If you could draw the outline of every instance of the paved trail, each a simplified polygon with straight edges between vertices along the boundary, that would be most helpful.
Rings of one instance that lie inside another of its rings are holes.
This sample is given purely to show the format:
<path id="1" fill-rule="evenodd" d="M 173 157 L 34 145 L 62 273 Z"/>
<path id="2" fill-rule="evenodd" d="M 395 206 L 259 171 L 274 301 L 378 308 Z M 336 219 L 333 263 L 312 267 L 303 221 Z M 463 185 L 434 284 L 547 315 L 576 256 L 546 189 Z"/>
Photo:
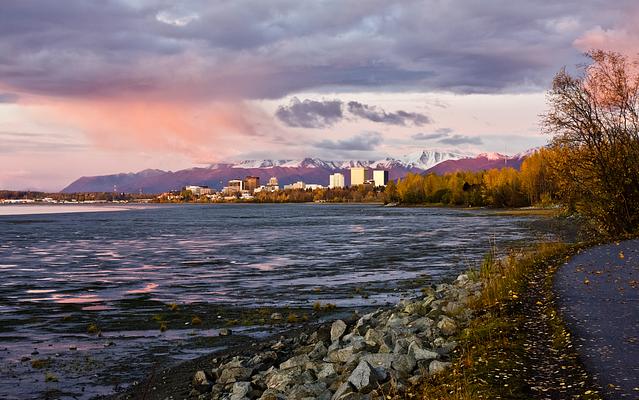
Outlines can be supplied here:
<path id="1" fill-rule="evenodd" d="M 573 336 L 574 342 L 586 367 L 594 377 L 596 383 L 602 387 L 604 395 L 607 399 L 639 399 L 639 240 L 631 240 L 620 243 L 598 246 L 578 254 L 561 267 L 557 273 L 554 285 L 558 300 L 558 306 Z"/>

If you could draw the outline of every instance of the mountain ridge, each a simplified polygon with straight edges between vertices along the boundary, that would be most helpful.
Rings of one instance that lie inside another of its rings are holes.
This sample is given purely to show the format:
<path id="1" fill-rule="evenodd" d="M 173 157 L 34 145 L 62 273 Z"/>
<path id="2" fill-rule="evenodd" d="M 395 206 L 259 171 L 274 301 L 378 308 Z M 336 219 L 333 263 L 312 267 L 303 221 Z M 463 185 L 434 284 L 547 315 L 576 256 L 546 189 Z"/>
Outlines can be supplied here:
<path id="1" fill-rule="evenodd" d="M 389 179 L 398 179 L 409 173 L 425 173 L 432 172 L 441 174 L 461 170 L 477 171 L 483 169 L 500 168 L 504 166 L 519 168 L 524 158 L 529 155 L 529 151 L 510 156 L 494 153 L 482 153 L 474 156 L 457 152 L 424 150 L 398 158 L 387 157 L 377 160 L 352 160 L 334 161 L 317 158 L 291 159 L 245 160 L 234 163 L 217 163 L 204 167 L 196 167 L 175 171 L 166 171 L 158 169 L 146 169 L 142 171 L 96 176 L 84 176 L 76 180 L 63 189 L 63 193 L 80 192 L 101 192 L 115 190 L 119 192 L 134 193 L 140 192 L 151 193 L 159 193 L 171 190 L 178 190 L 187 185 L 205 185 L 219 190 L 231 179 L 240 179 L 246 176 L 258 176 L 261 182 L 265 182 L 272 176 L 276 176 L 281 185 L 288 184 L 301 180 L 310 183 L 327 184 L 329 175 L 336 172 L 344 173 L 346 184 L 350 184 L 350 175 L 347 170 L 352 167 L 362 167 L 389 170 Z"/>

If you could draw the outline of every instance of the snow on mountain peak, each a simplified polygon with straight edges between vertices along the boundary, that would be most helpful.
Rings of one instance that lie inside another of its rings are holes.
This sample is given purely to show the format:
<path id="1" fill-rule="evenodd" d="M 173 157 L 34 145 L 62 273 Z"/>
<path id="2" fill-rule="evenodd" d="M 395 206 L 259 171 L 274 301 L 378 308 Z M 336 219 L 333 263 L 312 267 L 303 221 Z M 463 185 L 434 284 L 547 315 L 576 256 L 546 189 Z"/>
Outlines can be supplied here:
<path id="1" fill-rule="evenodd" d="M 427 150 L 422 151 L 409 154 L 401 158 L 401 162 L 407 167 L 423 169 L 426 170 L 442 162 L 449 160 L 455 160 L 468 157 L 467 156 L 459 153 Z"/>
<path id="2" fill-rule="evenodd" d="M 232 165 L 231 168 L 245 168 L 249 169 L 256 168 L 271 168 L 276 166 L 280 166 L 291 162 L 291 160 L 244 160 L 239 162 Z"/>
<path id="3" fill-rule="evenodd" d="M 489 160 L 501 160 L 509 158 L 508 156 L 495 152 L 489 152 L 485 153 L 481 153 L 476 156 L 486 158 Z"/>
<path id="4" fill-rule="evenodd" d="M 540 147 L 535 147 L 522 152 L 520 152 L 512 156 L 512 158 L 521 159 L 526 158 L 532 155 L 540 150 L 546 146 L 538 146 Z"/>
<path id="5" fill-rule="evenodd" d="M 235 163 L 227 163 L 213 164 L 209 168 L 214 169 L 227 167 L 249 169 L 265 169 L 277 167 L 286 168 L 319 168 L 333 170 L 348 169 L 354 167 L 377 168 L 382 168 L 389 169 L 393 167 L 401 167 L 427 170 L 438 164 L 448 160 L 455 160 L 478 157 L 490 160 L 499 160 L 508 159 L 511 157 L 495 152 L 490 152 L 478 154 L 465 154 L 459 151 L 435 150 L 421 150 L 416 152 L 408 154 L 400 158 L 387 157 L 383 159 L 375 160 L 323 160 L 318 158 L 290 159 L 272 160 L 274 159 L 254 160 L 246 160 Z M 513 158 L 523 158 L 529 155 L 538 149 L 533 149 L 513 156 Z"/>

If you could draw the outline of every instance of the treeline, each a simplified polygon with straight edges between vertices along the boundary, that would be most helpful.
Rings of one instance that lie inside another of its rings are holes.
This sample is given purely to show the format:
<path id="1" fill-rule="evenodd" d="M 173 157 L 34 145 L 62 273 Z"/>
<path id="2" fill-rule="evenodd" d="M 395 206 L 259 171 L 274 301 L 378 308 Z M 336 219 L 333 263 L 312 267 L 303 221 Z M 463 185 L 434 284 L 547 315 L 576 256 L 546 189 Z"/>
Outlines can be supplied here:
<path id="1" fill-rule="evenodd" d="M 276 192 L 260 192 L 255 194 L 254 202 L 263 203 L 307 202 L 334 202 L 338 203 L 355 202 L 384 202 L 386 198 L 384 192 L 384 188 L 376 188 L 371 185 L 359 185 L 361 186 L 346 188 L 335 188 L 331 189 L 327 188 L 312 190 L 295 189 L 291 190 L 284 190 Z"/>
<path id="2" fill-rule="evenodd" d="M 481 206 L 498 207 L 521 207 L 535 205 L 549 205 L 554 201 L 556 196 L 555 188 L 547 159 L 550 151 L 542 149 L 525 159 L 519 171 L 512 168 L 495 169 L 478 172 L 472 172 L 462 171 L 443 175 L 429 174 L 425 175 L 415 174 L 409 174 L 396 182 L 389 182 L 384 194 L 386 202 L 396 202 L 404 204 L 434 204 L 473 207 Z"/>
<path id="3" fill-rule="evenodd" d="M 139 199 L 146 199 L 154 197 L 154 195 L 146 194 L 121 193 L 105 192 L 93 192 L 71 193 L 51 193 L 31 191 L 22 191 L 0 190 L 0 199 L 13 200 L 21 200 L 25 199 L 40 200 L 47 198 L 57 201 L 71 201 L 75 200 L 80 202 L 85 201 L 131 201 Z"/>
<path id="4" fill-rule="evenodd" d="M 0 190 L 0 199 L 14 200 L 29 199 L 39 199 L 47 197 L 45 193 L 41 192 L 27 191 Z"/>

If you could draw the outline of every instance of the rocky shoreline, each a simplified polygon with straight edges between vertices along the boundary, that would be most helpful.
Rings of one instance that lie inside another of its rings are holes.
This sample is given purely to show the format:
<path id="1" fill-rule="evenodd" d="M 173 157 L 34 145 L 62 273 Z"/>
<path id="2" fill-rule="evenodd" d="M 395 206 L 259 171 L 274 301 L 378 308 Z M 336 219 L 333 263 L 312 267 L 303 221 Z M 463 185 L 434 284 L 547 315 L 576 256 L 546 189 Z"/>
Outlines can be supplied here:
<path id="1" fill-rule="evenodd" d="M 481 295 L 482 283 L 469 278 L 468 274 L 462 274 L 452 283 L 445 283 L 423 289 L 423 296 L 410 300 L 405 300 L 392 309 L 379 310 L 348 321 L 340 320 L 319 326 L 312 332 L 303 332 L 271 342 L 243 355 L 224 355 L 210 360 L 210 367 L 193 371 L 189 397 L 196 399 L 223 399 L 234 400 L 257 399 L 269 400 L 300 399 L 318 399 L 335 400 L 380 398 L 391 393 L 400 393 L 405 389 L 416 384 L 426 376 L 443 372 L 450 366 L 451 352 L 458 346 L 454 336 L 467 326 L 474 314 L 468 304 Z"/>

